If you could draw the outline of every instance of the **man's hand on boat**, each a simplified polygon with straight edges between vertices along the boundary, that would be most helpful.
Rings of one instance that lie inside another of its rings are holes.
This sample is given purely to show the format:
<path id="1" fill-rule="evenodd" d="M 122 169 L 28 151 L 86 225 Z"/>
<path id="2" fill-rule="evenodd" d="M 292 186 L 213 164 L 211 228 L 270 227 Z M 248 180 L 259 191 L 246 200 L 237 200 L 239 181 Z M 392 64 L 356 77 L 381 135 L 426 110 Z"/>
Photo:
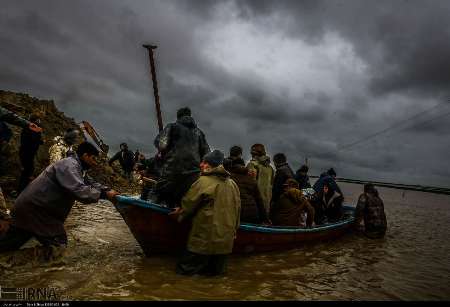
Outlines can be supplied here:
<path id="1" fill-rule="evenodd" d="M 272 226 L 273 225 L 271 220 L 269 219 L 268 219 L 260 224 L 264 225 L 262 226 Z"/>
<path id="2" fill-rule="evenodd" d="M 174 217 L 176 220 L 180 214 L 184 211 L 181 207 L 177 207 L 173 209 L 174 210 L 170 212 L 169 215 L 170 216 Z"/>
<path id="3" fill-rule="evenodd" d="M 117 195 L 120 195 L 120 193 L 116 191 L 111 189 L 112 190 L 110 190 L 106 192 L 106 196 L 108 200 L 114 203 L 117 201 L 116 198 Z"/>

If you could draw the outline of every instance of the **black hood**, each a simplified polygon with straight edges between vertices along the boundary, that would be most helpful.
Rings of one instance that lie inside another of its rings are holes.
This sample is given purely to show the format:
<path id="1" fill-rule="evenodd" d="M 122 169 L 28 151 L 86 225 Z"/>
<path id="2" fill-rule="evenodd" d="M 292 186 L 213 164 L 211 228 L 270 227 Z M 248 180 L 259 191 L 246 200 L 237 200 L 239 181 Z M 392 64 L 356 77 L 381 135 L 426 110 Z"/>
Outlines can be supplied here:
<path id="1" fill-rule="evenodd" d="M 197 126 L 194 119 L 190 116 L 184 116 L 180 118 L 178 118 L 176 122 L 184 126 L 192 129 L 197 127 Z"/>

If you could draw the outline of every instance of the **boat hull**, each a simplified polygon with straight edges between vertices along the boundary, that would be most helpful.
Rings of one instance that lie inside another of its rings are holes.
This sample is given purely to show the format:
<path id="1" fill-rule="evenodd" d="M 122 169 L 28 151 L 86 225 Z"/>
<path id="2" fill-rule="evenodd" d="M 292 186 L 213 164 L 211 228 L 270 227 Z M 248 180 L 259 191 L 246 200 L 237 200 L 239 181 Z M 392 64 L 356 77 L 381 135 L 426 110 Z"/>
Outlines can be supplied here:
<path id="1" fill-rule="evenodd" d="M 138 199 L 119 195 L 116 207 L 144 252 L 146 256 L 164 253 L 179 253 L 185 248 L 190 228 L 190 223 L 178 223 L 174 217 L 168 215 L 171 209 Z M 347 218 L 338 223 L 307 229 L 295 227 L 286 227 L 266 226 L 242 223 L 239 228 L 233 249 L 233 253 L 241 253 L 264 252 L 290 249 L 299 247 L 308 242 L 316 242 L 333 239 L 342 235 L 349 231 L 354 223 L 354 208 L 345 206 Z"/>

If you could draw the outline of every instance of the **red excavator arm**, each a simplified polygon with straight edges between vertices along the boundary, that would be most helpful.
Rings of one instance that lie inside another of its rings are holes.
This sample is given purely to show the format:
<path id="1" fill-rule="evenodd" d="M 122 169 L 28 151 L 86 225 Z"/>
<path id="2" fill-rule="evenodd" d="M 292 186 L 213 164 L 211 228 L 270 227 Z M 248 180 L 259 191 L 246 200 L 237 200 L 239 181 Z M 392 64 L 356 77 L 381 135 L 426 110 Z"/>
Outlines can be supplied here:
<path id="1" fill-rule="evenodd" d="M 87 121 L 83 121 L 79 124 L 83 132 L 91 137 L 92 139 L 102 151 L 106 154 L 107 154 L 109 150 L 109 146 L 103 142 L 103 141 L 95 130 L 92 126 L 92 125 L 87 122 Z"/>

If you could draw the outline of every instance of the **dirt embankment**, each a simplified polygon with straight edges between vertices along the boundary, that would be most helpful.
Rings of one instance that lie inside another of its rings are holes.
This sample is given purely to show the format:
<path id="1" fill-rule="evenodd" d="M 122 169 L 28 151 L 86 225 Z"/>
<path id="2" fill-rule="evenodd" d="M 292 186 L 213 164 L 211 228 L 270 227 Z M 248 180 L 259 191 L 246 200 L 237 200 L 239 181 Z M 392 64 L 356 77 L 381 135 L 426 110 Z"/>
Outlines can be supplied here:
<path id="1" fill-rule="evenodd" d="M 75 128 L 79 129 L 79 127 L 73 118 L 67 116 L 62 112 L 57 109 L 53 100 L 44 100 L 35 98 L 25 94 L 0 90 L 0 105 L 26 119 L 32 114 L 36 114 L 40 117 L 43 130 L 42 134 L 44 142 L 40 147 L 35 160 L 35 177 L 49 165 L 49 149 L 54 143 L 54 137 L 61 135 L 69 128 Z M 0 184 L 6 195 L 8 201 L 13 200 L 8 196 L 16 189 L 21 170 L 21 166 L 18 153 L 19 152 L 21 128 L 12 125 L 8 125 L 13 132 L 13 136 L 8 144 L 2 147 L 1 157 L 7 161 L 2 161 L 3 168 L 0 172 Z M 120 167 L 117 162 L 112 168 L 107 165 L 107 157 L 103 157 L 102 162 L 97 169 L 90 171 L 90 175 L 100 182 L 109 186 L 123 193 L 137 193 L 140 188 L 137 184 L 129 184 L 120 174 Z"/>

